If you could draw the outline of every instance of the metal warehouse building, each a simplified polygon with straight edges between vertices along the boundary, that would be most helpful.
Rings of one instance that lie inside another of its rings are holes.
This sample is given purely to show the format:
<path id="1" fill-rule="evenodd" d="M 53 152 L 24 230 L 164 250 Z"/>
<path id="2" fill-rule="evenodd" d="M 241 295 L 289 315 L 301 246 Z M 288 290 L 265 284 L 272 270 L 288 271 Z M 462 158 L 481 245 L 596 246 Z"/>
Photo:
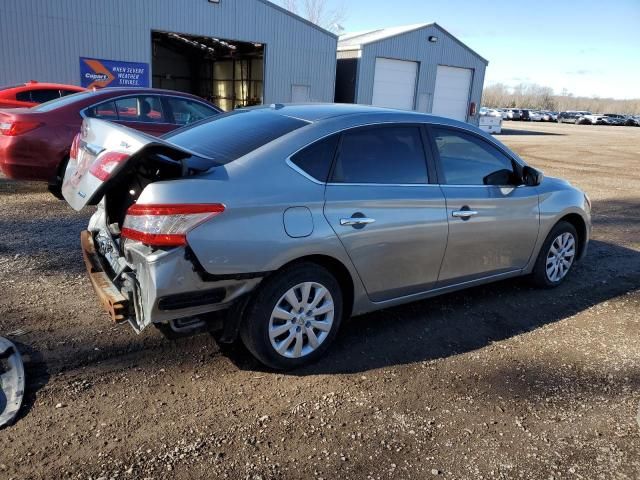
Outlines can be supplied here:
<path id="1" fill-rule="evenodd" d="M 431 113 L 477 124 L 477 115 L 473 115 L 473 105 L 478 110 L 480 105 L 485 71 L 488 62 L 437 24 L 432 23 L 382 29 L 343 35 L 339 38 L 336 90 L 335 102 L 368 104 Z"/>
<path id="2" fill-rule="evenodd" d="M 265 0 L 1 0 L 0 5 L 0 73 L 0 86 L 34 80 L 93 86 L 149 86 L 185 91 L 210 99 L 226 110 L 236 107 L 262 103 L 311 101 L 334 101 L 337 36 Z"/>

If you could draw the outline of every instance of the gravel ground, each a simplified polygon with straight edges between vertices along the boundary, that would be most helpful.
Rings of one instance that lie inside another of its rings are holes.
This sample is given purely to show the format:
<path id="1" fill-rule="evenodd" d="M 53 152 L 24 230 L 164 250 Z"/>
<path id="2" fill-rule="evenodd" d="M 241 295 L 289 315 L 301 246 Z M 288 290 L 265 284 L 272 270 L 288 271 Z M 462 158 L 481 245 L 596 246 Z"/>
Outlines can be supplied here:
<path id="1" fill-rule="evenodd" d="M 565 177 L 590 193 L 594 210 L 594 233 L 588 256 L 563 286 L 553 291 L 534 290 L 522 281 L 506 281 L 352 319 L 344 326 L 334 347 L 323 362 L 290 374 L 268 372 L 241 351 L 222 353 L 208 334 L 172 343 L 152 328 L 137 336 L 126 325 L 114 327 L 100 309 L 83 269 L 77 236 L 87 223 L 88 214 L 77 214 L 49 195 L 41 185 L 0 180 L 0 332 L 17 343 L 25 358 L 28 380 L 25 404 L 16 424 L 0 431 L 0 479 L 33 479 L 344 478 L 418 478 L 635 479 L 640 477 L 640 341 L 640 128 L 508 123 L 509 131 L 498 137 L 547 174 Z"/>

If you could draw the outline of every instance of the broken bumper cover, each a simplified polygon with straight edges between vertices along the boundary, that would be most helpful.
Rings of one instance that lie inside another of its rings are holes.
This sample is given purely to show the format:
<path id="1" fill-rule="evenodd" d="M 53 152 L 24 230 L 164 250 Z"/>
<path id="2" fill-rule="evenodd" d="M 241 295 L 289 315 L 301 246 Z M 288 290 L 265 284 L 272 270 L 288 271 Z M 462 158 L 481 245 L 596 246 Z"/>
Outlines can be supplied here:
<path id="1" fill-rule="evenodd" d="M 103 307 L 114 322 L 118 323 L 127 319 L 128 306 L 129 302 L 113 283 L 103 268 L 95 248 L 92 233 L 84 230 L 81 234 L 81 243 L 84 262 L 93 287 L 96 292 Z"/>
<path id="2" fill-rule="evenodd" d="M 124 255 L 118 255 L 119 248 L 107 234 L 105 228 L 99 228 L 94 222 L 88 231 L 82 231 L 81 238 L 83 256 L 89 277 L 102 305 L 114 322 L 128 321 L 137 333 L 151 323 L 167 323 L 175 320 L 193 317 L 228 308 L 257 285 L 262 278 L 238 280 L 230 279 L 211 281 L 202 276 L 183 248 L 175 248 L 167 250 L 154 250 L 139 242 L 127 241 L 124 246 Z M 121 263 L 127 267 L 118 274 L 112 273 Z M 108 258 L 101 253 L 108 250 Z"/>

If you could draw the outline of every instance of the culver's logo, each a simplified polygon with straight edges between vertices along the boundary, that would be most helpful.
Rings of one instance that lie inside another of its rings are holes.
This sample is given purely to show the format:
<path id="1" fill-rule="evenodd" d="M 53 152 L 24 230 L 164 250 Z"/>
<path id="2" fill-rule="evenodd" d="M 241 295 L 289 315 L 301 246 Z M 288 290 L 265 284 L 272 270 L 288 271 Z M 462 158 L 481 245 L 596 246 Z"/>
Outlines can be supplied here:
<path id="1" fill-rule="evenodd" d="M 107 74 L 101 73 L 96 73 L 89 72 L 85 73 L 85 78 L 86 78 L 93 81 L 106 81 L 110 78 Z"/>

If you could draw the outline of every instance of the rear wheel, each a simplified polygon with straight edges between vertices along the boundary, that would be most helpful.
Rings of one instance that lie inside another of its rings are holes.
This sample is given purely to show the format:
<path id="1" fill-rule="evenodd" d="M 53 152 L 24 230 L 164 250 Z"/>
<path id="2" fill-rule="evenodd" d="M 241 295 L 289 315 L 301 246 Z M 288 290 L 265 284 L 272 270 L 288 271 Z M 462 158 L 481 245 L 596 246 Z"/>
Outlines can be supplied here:
<path id="1" fill-rule="evenodd" d="M 48 186 L 48 190 L 58 199 L 63 200 L 62 189 L 62 185 L 64 178 L 65 172 L 69 159 L 68 157 L 63 159 L 59 166 L 55 177 L 49 182 Z"/>
<path id="2" fill-rule="evenodd" d="M 271 368 L 285 370 L 296 368 L 316 360 L 324 354 L 335 337 L 340 324 L 343 310 L 341 289 L 336 279 L 325 268 L 312 263 L 302 263 L 286 269 L 265 280 L 248 307 L 240 332 L 242 341 L 249 351 L 261 362 Z"/>
<path id="3" fill-rule="evenodd" d="M 531 277 L 534 285 L 545 288 L 553 288 L 561 284 L 565 279 L 574 265 L 577 254 L 578 238 L 576 230 L 569 222 L 561 221 L 553 228 L 547 237 L 540 251 Z"/>

